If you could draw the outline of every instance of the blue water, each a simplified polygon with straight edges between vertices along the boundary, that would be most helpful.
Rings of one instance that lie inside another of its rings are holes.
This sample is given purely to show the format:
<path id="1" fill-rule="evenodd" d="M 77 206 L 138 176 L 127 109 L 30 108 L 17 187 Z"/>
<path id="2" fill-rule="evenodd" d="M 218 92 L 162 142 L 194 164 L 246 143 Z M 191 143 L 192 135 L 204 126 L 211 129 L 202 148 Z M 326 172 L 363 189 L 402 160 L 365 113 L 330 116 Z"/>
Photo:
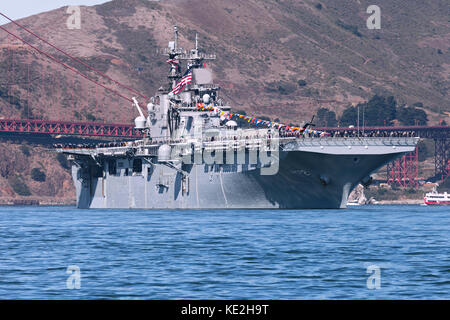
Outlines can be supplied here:
<path id="1" fill-rule="evenodd" d="M 79 210 L 69 207 L 0 207 L 0 299 L 395 299 L 450 299 L 450 214 L 449 207 L 399 206 L 365 206 L 342 210 L 314 210 L 164 211 Z M 80 268 L 80 289 L 67 289 L 67 268 L 74 265 Z M 367 267 L 373 265 L 380 268 L 380 289 L 369 289 Z"/>

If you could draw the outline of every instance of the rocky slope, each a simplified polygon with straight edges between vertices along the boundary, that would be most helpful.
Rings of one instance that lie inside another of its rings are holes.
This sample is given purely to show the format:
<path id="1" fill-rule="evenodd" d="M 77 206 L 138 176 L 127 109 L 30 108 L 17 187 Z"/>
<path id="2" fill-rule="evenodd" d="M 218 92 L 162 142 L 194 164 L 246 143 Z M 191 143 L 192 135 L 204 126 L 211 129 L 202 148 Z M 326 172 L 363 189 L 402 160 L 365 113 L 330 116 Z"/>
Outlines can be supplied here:
<path id="1" fill-rule="evenodd" d="M 59 203 L 68 204 L 73 203 L 75 199 L 75 192 L 67 165 L 64 161 L 57 161 L 57 154 L 47 148 L 21 143 L 14 143 L 0 142 L 0 204 L 31 204 L 29 203 L 44 204 Z"/>
<path id="2" fill-rule="evenodd" d="M 401 103 L 423 102 L 432 120 L 437 120 L 436 111 L 449 111 L 448 83 L 450 72 L 450 39 L 448 15 L 449 5 L 447 1 L 377 1 L 382 11 L 382 30 L 368 30 L 366 25 L 368 1 L 326 0 L 271 0 L 229 1 L 171 0 L 158 2 L 143 0 L 116 0 L 98 6 L 81 8 L 81 30 L 68 30 L 66 7 L 27 18 L 20 21 L 56 45 L 120 81 L 152 96 L 166 75 L 167 67 L 157 49 L 165 47 L 172 36 L 172 25 L 178 24 L 181 34 L 181 44 L 186 48 L 191 48 L 197 31 L 203 47 L 218 54 L 218 60 L 212 64 L 216 82 L 222 86 L 224 98 L 236 108 L 252 113 L 290 121 L 300 122 L 308 118 L 322 105 L 338 112 L 346 105 L 364 100 L 376 93 L 393 94 Z M 131 121 L 129 104 L 63 69 L 42 56 L 20 45 L 18 40 L 7 39 L 4 32 L 0 32 L 1 51 L 2 84 L 12 83 L 11 72 L 14 67 L 17 86 L 1 86 L 0 112 L 4 116 L 15 116 L 33 114 L 38 117 L 50 118 L 119 121 Z M 58 56 L 55 50 L 40 44 L 38 46 Z M 29 72 L 32 84 L 25 86 Z M 17 31 L 16 27 L 7 24 L 8 29 Z M 85 73 L 85 67 L 74 65 Z M 100 81 L 115 88 L 109 81 Z"/>

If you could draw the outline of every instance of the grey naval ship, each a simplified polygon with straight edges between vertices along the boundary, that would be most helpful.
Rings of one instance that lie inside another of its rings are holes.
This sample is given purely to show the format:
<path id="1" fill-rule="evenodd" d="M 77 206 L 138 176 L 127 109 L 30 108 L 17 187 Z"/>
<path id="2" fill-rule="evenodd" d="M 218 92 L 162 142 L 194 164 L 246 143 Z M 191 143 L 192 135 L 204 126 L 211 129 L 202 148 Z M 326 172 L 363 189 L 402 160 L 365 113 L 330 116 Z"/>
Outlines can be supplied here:
<path id="1" fill-rule="evenodd" d="M 219 87 L 214 84 L 211 70 L 205 67 L 205 61 L 215 59 L 216 55 L 203 53 L 198 47 L 197 36 L 194 49 L 187 51 L 178 46 L 178 33 L 175 26 L 175 38 L 162 53 L 167 56 L 170 69 L 167 82 L 147 104 L 145 114 L 135 97 L 133 106 L 139 114 L 135 121 L 136 129 L 142 133 L 142 139 L 117 143 L 106 143 L 93 146 L 58 146 L 57 151 L 66 155 L 71 162 L 73 179 L 76 188 L 77 204 L 79 208 L 192 209 L 233 208 L 237 209 L 272 208 L 297 209 L 306 208 L 346 208 L 349 193 L 358 183 L 368 184 L 371 180 L 370 174 L 401 155 L 414 150 L 418 141 L 418 137 L 369 137 L 358 135 L 351 137 L 334 136 L 311 129 L 310 122 L 292 131 L 290 127 L 268 121 L 250 128 L 242 126 L 241 115 L 233 114 L 231 109 L 219 96 Z M 184 73 L 181 67 L 186 64 Z"/>

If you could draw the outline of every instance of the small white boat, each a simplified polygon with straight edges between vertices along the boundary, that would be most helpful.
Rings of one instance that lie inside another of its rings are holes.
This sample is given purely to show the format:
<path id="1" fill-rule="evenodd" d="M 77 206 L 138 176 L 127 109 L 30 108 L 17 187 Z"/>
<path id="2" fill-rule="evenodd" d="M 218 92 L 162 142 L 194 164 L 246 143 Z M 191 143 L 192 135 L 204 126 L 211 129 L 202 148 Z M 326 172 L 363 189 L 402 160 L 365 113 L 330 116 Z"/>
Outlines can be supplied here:
<path id="1" fill-rule="evenodd" d="M 448 192 L 442 193 L 438 193 L 435 189 L 431 192 L 426 194 L 424 198 L 424 203 L 427 205 L 450 205 L 450 195 L 446 193 Z"/>
<path id="2" fill-rule="evenodd" d="M 358 206 L 360 205 L 358 201 L 359 200 L 352 200 L 347 202 L 347 206 Z"/>

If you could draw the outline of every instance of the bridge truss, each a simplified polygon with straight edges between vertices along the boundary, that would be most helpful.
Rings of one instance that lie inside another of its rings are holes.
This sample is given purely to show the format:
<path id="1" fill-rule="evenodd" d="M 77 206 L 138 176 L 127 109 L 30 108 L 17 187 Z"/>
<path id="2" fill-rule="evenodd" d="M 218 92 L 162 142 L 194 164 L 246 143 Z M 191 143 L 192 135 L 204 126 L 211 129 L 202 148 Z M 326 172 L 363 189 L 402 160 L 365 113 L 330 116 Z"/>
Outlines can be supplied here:
<path id="1" fill-rule="evenodd" d="M 111 137 L 132 138 L 138 138 L 142 136 L 139 133 L 132 125 L 122 124 L 112 124 L 89 122 L 72 122 L 56 121 L 20 119 L 0 119 L 0 132 L 9 133 L 20 133 L 41 134 L 64 135 L 91 136 Z"/>

